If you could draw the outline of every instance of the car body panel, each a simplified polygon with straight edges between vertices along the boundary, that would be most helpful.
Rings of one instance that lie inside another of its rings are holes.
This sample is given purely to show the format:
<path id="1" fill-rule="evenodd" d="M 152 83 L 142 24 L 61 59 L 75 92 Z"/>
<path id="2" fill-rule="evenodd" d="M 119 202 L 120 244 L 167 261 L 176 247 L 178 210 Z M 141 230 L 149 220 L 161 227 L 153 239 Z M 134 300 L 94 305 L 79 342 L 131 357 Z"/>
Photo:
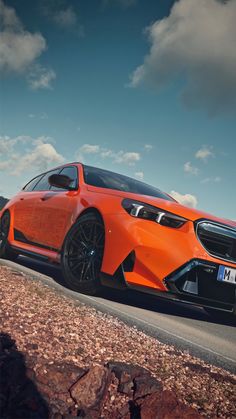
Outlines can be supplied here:
<path id="1" fill-rule="evenodd" d="M 174 201 L 167 201 L 162 199 L 144 195 L 140 195 L 121 191 L 114 190 L 110 190 L 103 188 L 99 188 L 91 186 L 87 186 L 87 190 L 93 193 L 102 194 L 106 196 L 111 196 L 120 197 L 121 199 L 128 198 L 143 202 L 165 210 L 193 221 L 203 218 L 204 219 L 209 219 L 213 221 L 226 224 L 236 228 L 236 222 L 228 219 L 220 218 L 206 212 L 202 211 L 192 208 L 184 206 Z M 111 207 L 112 213 L 114 209 Z"/>
<path id="2" fill-rule="evenodd" d="M 99 212 L 103 220 L 105 228 L 105 246 L 101 271 L 111 277 L 111 285 L 117 281 L 116 273 L 130 254 L 134 251 L 135 259 L 132 271 L 124 272 L 125 282 L 127 286 L 145 287 L 153 291 L 164 292 L 169 292 L 166 280 L 171 274 L 192 260 L 202 260 L 213 264 L 236 268 L 236 264 L 211 255 L 207 252 L 197 237 L 194 222 L 202 219 L 236 228 L 236 222 L 216 217 L 201 211 L 183 206 L 176 202 L 154 197 L 93 186 L 85 184 L 82 165 L 78 163 L 69 163 L 78 167 L 79 177 L 79 185 L 77 190 L 71 191 L 37 191 L 27 192 L 22 191 L 9 201 L 0 214 L 0 217 L 6 210 L 10 210 L 11 220 L 11 226 L 9 234 L 9 244 L 20 251 L 39 255 L 46 258 L 50 261 L 59 263 L 64 240 L 71 227 L 84 212 L 92 209 Z M 151 221 L 130 216 L 121 205 L 124 197 L 144 203 L 185 218 L 187 222 L 180 228 L 170 228 Z M 26 238 L 22 242 L 20 234 Z"/>

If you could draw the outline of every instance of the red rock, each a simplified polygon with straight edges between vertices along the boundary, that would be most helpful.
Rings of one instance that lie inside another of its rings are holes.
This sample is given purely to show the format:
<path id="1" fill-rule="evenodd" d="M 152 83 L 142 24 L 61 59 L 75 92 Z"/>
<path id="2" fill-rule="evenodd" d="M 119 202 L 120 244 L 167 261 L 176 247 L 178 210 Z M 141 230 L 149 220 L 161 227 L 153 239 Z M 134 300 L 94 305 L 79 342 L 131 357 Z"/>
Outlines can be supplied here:
<path id="1" fill-rule="evenodd" d="M 36 375 L 36 381 L 42 384 L 47 385 L 53 389 L 53 391 L 57 393 L 69 391 L 70 387 L 81 377 L 85 374 L 87 370 L 80 368 L 73 364 L 67 363 L 55 363 L 47 365 L 38 371 Z"/>
<path id="2" fill-rule="evenodd" d="M 139 400 L 138 404 L 140 408 L 140 415 L 141 419 L 198 419 L 202 416 L 194 409 L 178 401 L 174 393 L 170 391 L 164 391 L 162 392 L 158 391 L 146 397 L 142 400 Z"/>
<path id="3" fill-rule="evenodd" d="M 152 377 L 150 373 L 147 373 L 147 374 L 139 376 L 134 379 L 134 400 L 137 400 L 138 398 L 142 398 L 153 393 L 161 392 L 163 391 L 163 387 L 161 382 L 156 379 L 156 378 Z"/>
<path id="4" fill-rule="evenodd" d="M 93 418 L 96 418 L 100 416 L 100 412 L 101 406 L 106 396 L 108 386 L 110 382 L 110 374 L 107 368 L 103 366 L 92 366 L 89 371 L 72 386 L 70 390 L 71 396 L 75 401 L 82 412 L 89 415 Z"/>
<path id="5" fill-rule="evenodd" d="M 161 382 L 156 379 L 151 375 L 149 371 L 144 368 L 137 365 L 123 363 L 121 362 L 113 362 L 108 364 L 108 368 L 113 372 L 119 381 L 118 390 L 120 392 L 126 394 L 130 397 L 135 399 L 151 394 L 156 391 L 162 391 L 162 386 Z"/>

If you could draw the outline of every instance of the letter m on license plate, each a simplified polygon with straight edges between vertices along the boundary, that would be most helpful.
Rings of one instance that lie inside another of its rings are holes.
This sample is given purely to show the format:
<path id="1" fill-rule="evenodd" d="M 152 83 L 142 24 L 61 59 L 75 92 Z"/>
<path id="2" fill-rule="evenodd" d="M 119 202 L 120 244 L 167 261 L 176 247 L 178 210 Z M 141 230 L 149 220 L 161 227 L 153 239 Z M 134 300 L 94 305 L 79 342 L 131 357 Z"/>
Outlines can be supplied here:
<path id="1" fill-rule="evenodd" d="M 230 268 L 231 267 L 226 267 L 221 265 L 219 268 L 217 279 L 218 281 L 225 282 L 229 283 L 236 284 L 236 269 Z"/>

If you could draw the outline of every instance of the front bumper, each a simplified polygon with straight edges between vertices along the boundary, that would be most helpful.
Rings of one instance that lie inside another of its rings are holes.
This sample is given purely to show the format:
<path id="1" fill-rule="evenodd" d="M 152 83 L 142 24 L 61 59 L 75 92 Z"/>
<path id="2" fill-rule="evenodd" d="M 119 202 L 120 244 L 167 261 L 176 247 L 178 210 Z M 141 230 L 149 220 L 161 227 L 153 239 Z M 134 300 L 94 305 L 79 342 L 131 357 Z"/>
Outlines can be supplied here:
<path id="1" fill-rule="evenodd" d="M 208 253 L 197 238 L 193 222 L 189 222 L 179 229 L 166 228 L 155 223 L 144 220 L 135 219 L 126 214 L 121 215 L 107 215 L 105 220 L 106 230 L 106 242 L 102 270 L 105 280 L 104 284 L 112 287 L 129 288 L 138 290 L 176 301 L 181 301 L 202 306 L 215 308 L 227 311 L 236 311 L 235 285 L 217 282 L 217 272 L 221 264 L 236 268 L 234 263 L 217 259 Z"/>
<path id="2" fill-rule="evenodd" d="M 198 259 L 193 259 L 164 279 L 164 282 L 169 292 L 166 294 L 170 294 L 170 298 L 177 299 L 181 301 L 231 312 L 236 312 L 236 287 L 234 284 L 218 282 L 217 275 L 220 264 Z"/>

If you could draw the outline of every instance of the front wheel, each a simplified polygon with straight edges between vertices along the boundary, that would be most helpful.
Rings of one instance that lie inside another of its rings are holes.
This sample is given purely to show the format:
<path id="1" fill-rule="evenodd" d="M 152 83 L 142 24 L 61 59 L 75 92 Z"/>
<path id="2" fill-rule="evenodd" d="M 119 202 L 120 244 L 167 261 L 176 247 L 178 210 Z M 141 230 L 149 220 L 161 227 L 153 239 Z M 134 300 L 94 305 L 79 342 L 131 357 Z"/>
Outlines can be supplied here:
<path id="1" fill-rule="evenodd" d="M 18 258 L 18 254 L 13 251 L 10 246 L 8 242 L 8 236 L 10 228 L 10 214 L 7 210 L 3 215 L 0 221 L 0 258 L 8 259 L 14 261 Z"/>
<path id="2" fill-rule="evenodd" d="M 66 236 L 62 251 L 61 261 L 64 278 L 67 285 L 73 290 L 91 295 L 96 295 L 101 287 L 99 279 L 103 256 L 105 240 L 105 232 L 104 225 L 101 218 L 94 213 L 87 213 L 89 214 L 82 215 L 76 223 L 72 227 Z"/>

